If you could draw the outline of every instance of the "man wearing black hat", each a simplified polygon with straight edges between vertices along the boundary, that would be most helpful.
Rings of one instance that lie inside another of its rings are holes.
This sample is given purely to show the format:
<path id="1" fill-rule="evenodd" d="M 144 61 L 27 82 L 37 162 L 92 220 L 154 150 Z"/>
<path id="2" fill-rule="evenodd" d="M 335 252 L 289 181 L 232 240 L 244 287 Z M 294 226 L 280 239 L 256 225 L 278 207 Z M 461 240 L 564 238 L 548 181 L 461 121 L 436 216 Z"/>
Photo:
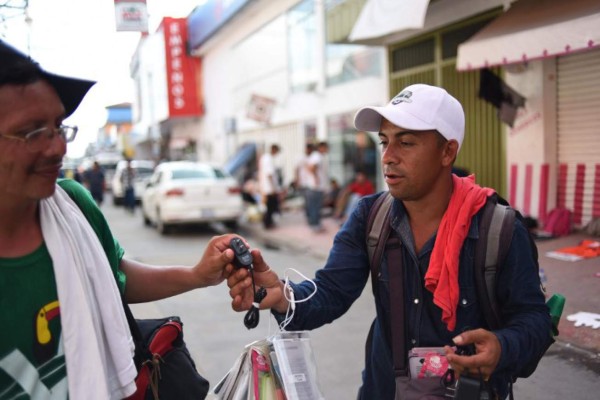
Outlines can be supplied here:
<path id="1" fill-rule="evenodd" d="M 232 234 L 211 239 L 200 261 L 194 267 L 160 267 L 146 265 L 123 258 L 124 251 L 113 238 L 106 221 L 88 192 L 74 180 L 57 180 L 68 143 L 75 139 L 78 127 L 63 125 L 63 120 L 74 112 L 94 82 L 58 76 L 42 70 L 38 64 L 0 40 L 0 310 L 0 398 L 67 399 L 115 399 L 127 397 L 135 391 L 136 368 L 132 360 L 133 344 L 121 302 L 121 294 L 130 302 L 146 302 L 168 297 L 193 289 L 218 284 L 224 279 L 223 269 L 234 257 L 228 245 Z"/>

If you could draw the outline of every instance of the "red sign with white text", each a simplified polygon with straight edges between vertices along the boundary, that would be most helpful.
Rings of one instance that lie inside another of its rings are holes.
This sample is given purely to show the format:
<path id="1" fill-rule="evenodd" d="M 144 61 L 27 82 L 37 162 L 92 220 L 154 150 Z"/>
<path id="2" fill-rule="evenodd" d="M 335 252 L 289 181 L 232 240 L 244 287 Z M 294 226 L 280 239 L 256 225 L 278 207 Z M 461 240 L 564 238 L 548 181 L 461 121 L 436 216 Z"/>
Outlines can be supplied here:
<path id="1" fill-rule="evenodd" d="M 165 17 L 162 23 L 165 39 L 167 82 L 169 109 L 169 117 L 177 117 L 200 116 L 203 114 L 203 106 L 200 94 L 200 89 L 197 83 L 197 77 L 201 71 L 201 63 L 199 58 L 188 55 L 186 50 L 187 34 L 186 19 Z"/>

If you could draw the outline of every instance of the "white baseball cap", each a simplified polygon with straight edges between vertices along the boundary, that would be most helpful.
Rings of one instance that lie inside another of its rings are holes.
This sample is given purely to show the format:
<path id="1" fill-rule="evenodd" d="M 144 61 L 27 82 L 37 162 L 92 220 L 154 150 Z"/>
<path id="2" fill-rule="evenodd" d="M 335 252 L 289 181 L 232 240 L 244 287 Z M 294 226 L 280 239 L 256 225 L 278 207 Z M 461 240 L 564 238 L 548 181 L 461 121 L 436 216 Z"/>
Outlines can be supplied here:
<path id="1" fill-rule="evenodd" d="M 356 113 L 354 121 L 356 129 L 363 131 L 379 132 L 382 118 L 401 128 L 420 131 L 436 130 L 448 140 L 457 140 L 460 151 L 464 136 L 465 116 L 461 104 L 445 90 L 441 88 L 424 84 L 415 84 L 405 88 L 390 101 L 386 106 L 378 107 L 371 106 L 362 108 Z"/>

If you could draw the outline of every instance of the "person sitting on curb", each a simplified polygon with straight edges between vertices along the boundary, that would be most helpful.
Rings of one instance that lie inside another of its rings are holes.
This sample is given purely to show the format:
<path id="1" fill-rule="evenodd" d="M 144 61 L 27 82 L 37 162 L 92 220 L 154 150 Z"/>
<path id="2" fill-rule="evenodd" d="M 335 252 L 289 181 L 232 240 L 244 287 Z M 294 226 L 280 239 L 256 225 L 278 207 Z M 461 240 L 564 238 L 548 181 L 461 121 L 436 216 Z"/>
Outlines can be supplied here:
<path id="1" fill-rule="evenodd" d="M 343 223 L 356 207 L 358 204 L 359 200 L 365 196 L 375 193 L 375 189 L 372 183 L 368 178 L 364 171 L 358 170 L 355 175 L 354 180 L 346 186 L 336 201 L 336 212 L 334 216 Z"/>

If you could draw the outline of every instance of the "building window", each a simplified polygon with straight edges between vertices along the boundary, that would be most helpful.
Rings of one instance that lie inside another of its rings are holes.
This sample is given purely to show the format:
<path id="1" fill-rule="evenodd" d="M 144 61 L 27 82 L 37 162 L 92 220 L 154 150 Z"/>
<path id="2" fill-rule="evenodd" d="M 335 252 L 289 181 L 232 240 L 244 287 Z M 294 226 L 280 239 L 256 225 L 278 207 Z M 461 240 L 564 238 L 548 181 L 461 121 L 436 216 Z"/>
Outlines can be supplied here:
<path id="1" fill-rule="evenodd" d="M 367 77 L 382 77 L 383 51 L 380 47 L 371 47 L 359 45 L 343 44 L 327 44 L 326 49 L 326 69 L 327 85 L 330 86 L 350 81 Z"/>
<path id="2" fill-rule="evenodd" d="M 330 172 L 331 176 L 336 178 L 340 184 L 344 185 L 349 182 L 354 178 L 356 171 L 360 170 L 366 173 L 368 177 L 373 183 L 377 182 L 379 158 L 376 146 L 377 146 L 372 137 L 365 132 L 357 132 L 353 123 L 354 117 L 354 113 L 345 113 L 327 117 L 328 140 L 329 146 Z"/>
<path id="3" fill-rule="evenodd" d="M 392 71 L 395 72 L 432 63 L 435 61 L 434 54 L 435 44 L 435 40 L 432 36 L 424 40 L 398 48 L 392 51 L 391 55 Z"/>

